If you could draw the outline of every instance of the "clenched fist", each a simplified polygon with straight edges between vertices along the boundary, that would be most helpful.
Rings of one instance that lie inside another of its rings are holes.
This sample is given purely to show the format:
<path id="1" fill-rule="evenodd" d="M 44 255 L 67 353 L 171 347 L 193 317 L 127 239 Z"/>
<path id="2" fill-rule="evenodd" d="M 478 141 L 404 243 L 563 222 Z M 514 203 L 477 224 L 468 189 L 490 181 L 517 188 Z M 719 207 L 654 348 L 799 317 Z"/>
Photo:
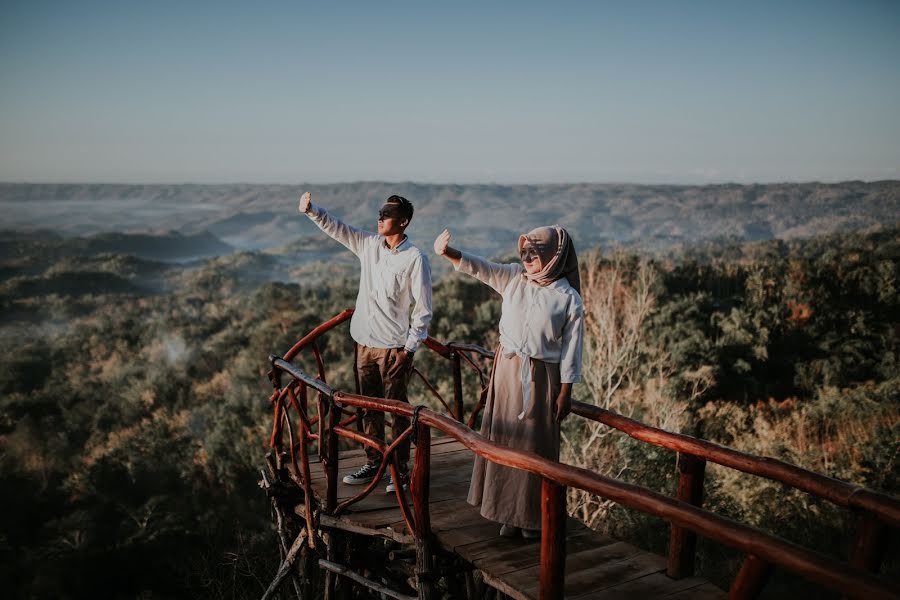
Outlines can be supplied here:
<path id="1" fill-rule="evenodd" d="M 298 205 L 299 212 L 304 214 L 308 212 L 311 204 L 311 195 L 309 191 L 307 191 L 300 197 L 299 206 Z"/>

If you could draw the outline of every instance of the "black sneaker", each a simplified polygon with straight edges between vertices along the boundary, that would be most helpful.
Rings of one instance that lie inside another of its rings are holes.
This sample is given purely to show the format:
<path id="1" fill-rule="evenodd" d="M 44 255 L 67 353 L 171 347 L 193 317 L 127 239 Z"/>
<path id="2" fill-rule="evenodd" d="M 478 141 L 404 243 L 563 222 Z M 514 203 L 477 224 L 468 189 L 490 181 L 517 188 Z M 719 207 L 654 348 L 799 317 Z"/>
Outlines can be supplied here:
<path id="1" fill-rule="evenodd" d="M 401 472 L 400 479 L 402 486 L 404 490 L 408 490 L 410 478 L 408 473 Z M 386 487 L 385 490 L 386 493 L 391 493 L 395 492 L 396 487 L 393 479 L 392 474 L 389 478 L 389 482 Z"/>
<path id="2" fill-rule="evenodd" d="M 379 468 L 379 465 L 373 464 L 364 465 L 354 473 L 347 475 L 343 477 L 343 483 L 351 485 L 360 485 L 369 483 L 374 480 Z"/>

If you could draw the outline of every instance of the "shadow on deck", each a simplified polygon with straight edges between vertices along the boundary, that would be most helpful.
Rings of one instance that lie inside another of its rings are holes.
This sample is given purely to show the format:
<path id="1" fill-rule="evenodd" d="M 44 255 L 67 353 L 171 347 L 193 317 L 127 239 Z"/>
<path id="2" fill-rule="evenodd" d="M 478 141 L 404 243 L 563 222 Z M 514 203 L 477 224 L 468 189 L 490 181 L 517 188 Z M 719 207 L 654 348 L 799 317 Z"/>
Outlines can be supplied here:
<path id="1" fill-rule="evenodd" d="M 430 495 L 431 529 L 437 543 L 443 551 L 457 556 L 482 573 L 484 582 L 510 597 L 523 600 L 537 600 L 539 596 L 540 540 L 510 539 L 498 536 L 499 525 L 480 516 L 478 510 L 466 502 L 474 455 L 460 443 L 449 438 L 437 438 L 432 442 Z M 691 599 L 716 599 L 727 597 L 724 592 L 702 578 L 692 577 L 676 580 L 666 576 L 666 559 L 591 530 L 579 521 L 568 518 L 566 540 L 565 597 L 575 599 L 652 598 Z M 394 495 L 384 493 L 384 485 L 337 518 L 322 516 L 321 525 L 358 534 L 381 537 L 405 544 L 413 544 L 413 533 L 408 531 Z M 365 463 L 365 454 L 360 450 L 341 452 L 339 464 L 338 502 L 351 497 L 361 488 L 342 483 L 340 479 Z M 313 469 L 312 481 L 317 494 L 324 497 L 326 483 L 323 469 Z M 302 517 L 302 504 L 297 511 Z"/>

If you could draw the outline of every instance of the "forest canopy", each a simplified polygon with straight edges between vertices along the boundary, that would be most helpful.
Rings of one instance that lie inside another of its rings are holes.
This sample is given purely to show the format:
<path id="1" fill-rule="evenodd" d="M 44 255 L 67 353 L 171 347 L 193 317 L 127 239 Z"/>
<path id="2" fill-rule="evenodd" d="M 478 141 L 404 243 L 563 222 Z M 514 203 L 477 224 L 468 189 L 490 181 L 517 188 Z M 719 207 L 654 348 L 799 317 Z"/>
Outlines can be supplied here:
<path id="1" fill-rule="evenodd" d="M 29 244 L 27 253 L 6 252 L 0 271 L 0 479 L 0 573 L 12 597 L 75 598 L 118 590 L 117 597 L 259 597 L 278 561 L 264 496 L 256 486 L 269 428 L 267 355 L 284 351 L 316 325 L 354 303 L 357 284 L 351 273 L 309 284 L 271 282 L 272 255 L 242 251 L 181 266 L 105 250 L 77 256 L 58 253 L 59 239 L 22 240 L 0 239 L 6 249 Z M 900 304 L 900 228 L 893 226 L 866 233 L 843 233 L 803 240 L 747 242 L 722 241 L 686 246 L 662 258 L 621 251 L 583 252 L 583 280 L 618 287 L 622 310 L 643 310 L 633 358 L 621 367 L 621 383 L 614 390 L 589 380 L 574 389 L 577 399 L 603 404 L 652 424 L 697 435 L 755 453 L 772 455 L 851 482 L 897 494 Z M 844 544 L 847 524 L 835 511 L 814 504 L 815 515 L 804 515 L 792 494 L 770 484 L 734 480 L 734 475 L 713 471 L 708 506 L 805 544 Z M 432 337 L 495 346 L 500 299 L 485 287 L 451 274 L 436 283 Z M 674 459 L 612 435 L 608 444 L 590 448 L 589 466 L 670 493 L 673 488 Z M 661 543 L 648 522 L 595 499 L 570 497 L 570 509 L 598 528 L 656 547 Z M 332 386 L 352 389 L 352 347 L 345 327 L 329 334 L 323 348 Z M 423 352 L 416 365 L 445 393 L 450 389 L 449 369 L 435 357 Z M 569 457 L 583 443 L 587 432 L 570 418 L 566 429 Z M 730 557 L 710 552 L 707 567 L 728 569 Z M 468 381 L 467 402 L 473 402 L 475 381 Z M 424 388 L 413 386 L 412 395 L 426 399 Z"/>

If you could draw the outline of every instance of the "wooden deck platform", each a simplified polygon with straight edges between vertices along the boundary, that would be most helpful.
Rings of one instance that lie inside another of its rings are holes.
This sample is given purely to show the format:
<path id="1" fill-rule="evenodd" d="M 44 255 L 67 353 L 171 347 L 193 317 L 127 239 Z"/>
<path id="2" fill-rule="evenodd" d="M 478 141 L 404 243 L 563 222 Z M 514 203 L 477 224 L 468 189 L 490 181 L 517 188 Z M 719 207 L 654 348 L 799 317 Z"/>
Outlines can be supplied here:
<path id="1" fill-rule="evenodd" d="M 466 500 L 474 455 L 458 442 L 448 438 L 437 438 L 432 443 L 430 496 L 431 526 L 438 544 L 445 550 L 458 556 L 482 572 L 485 582 L 509 596 L 521 600 L 538 600 L 540 540 L 509 539 L 498 536 L 498 524 L 485 519 Z M 711 600 L 727 597 L 724 592 L 698 576 L 674 581 L 665 575 L 665 559 L 591 530 L 577 520 L 568 518 L 567 534 L 565 596 L 574 599 L 616 599 L 653 598 Z M 376 535 L 403 543 L 413 543 L 412 534 L 407 531 L 394 494 L 384 493 L 384 486 L 379 486 L 371 494 L 333 522 L 325 519 L 321 524 L 361 534 Z M 354 471 L 366 461 L 361 449 L 342 453 L 339 465 L 339 502 L 358 493 L 362 487 L 342 484 L 341 477 Z M 322 469 L 313 467 L 312 473 L 314 488 L 324 493 L 325 475 Z"/>

